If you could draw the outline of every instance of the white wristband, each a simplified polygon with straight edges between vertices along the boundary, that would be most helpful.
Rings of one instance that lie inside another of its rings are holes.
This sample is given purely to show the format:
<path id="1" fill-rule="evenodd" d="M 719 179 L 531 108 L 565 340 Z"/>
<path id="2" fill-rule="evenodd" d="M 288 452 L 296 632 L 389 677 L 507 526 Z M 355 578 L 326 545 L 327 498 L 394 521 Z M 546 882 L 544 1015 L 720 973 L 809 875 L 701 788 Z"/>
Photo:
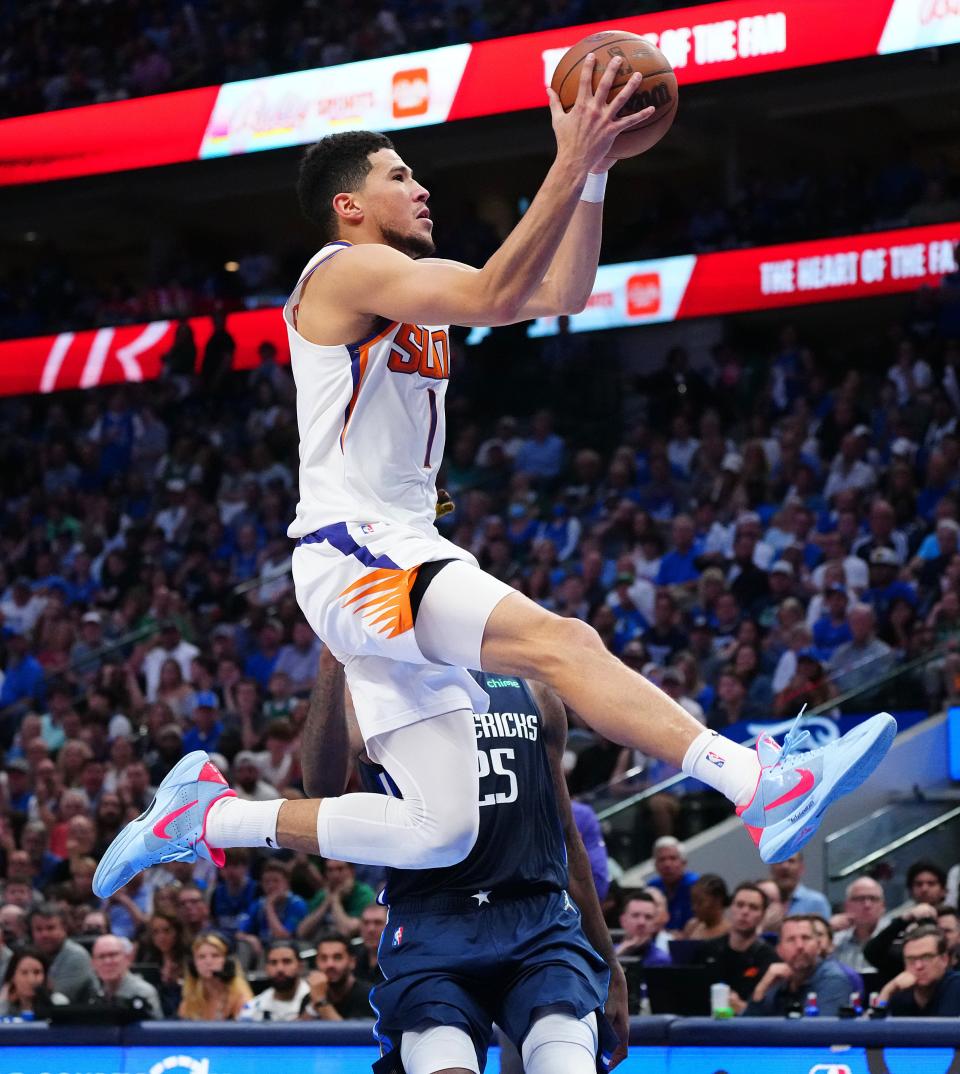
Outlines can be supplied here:
<path id="1" fill-rule="evenodd" d="M 580 200 L 589 203 L 601 203 L 604 199 L 605 189 L 607 181 L 607 172 L 595 173 L 589 172 L 580 196 Z"/>

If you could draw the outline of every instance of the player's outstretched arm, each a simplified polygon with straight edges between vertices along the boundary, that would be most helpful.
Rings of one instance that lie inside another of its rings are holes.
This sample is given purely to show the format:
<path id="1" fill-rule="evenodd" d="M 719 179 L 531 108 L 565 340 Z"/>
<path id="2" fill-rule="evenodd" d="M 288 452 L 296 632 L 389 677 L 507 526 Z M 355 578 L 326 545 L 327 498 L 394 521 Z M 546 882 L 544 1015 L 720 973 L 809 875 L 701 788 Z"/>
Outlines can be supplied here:
<path id="1" fill-rule="evenodd" d="M 648 111 L 618 118 L 618 112 L 636 91 L 640 75 L 633 75 L 612 101 L 608 100 L 619 62 L 608 63 L 594 93 L 590 86 L 595 62 L 583 63 L 578 99 L 567 114 L 551 90 L 550 106 L 557 143 L 556 157 L 529 209 L 498 250 L 479 271 L 467 272 L 453 263 L 431 260 L 417 261 L 386 245 L 375 243 L 358 244 L 340 253 L 324 270 L 323 305 L 355 314 L 405 322 L 486 326 L 509 323 L 521 317 L 529 300 L 541 285 L 573 218 L 588 172 L 603 161 L 617 135 L 649 119 Z M 312 290 L 307 287 L 302 298 L 299 317 L 304 325 L 321 316 L 321 311 L 312 312 Z"/>
<path id="2" fill-rule="evenodd" d="M 610 982 L 605 1012 L 621 1042 L 608 1068 L 612 1069 L 626 1057 L 629 1037 L 628 995 L 625 976 L 617 958 L 602 912 L 587 851 L 575 823 L 563 768 L 563 759 L 567 737 L 567 720 L 563 702 L 553 690 L 538 682 L 528 682 L 542 716 L 542 731 L 550 765 L 556 800 L 567 848 L 570 895 L 580 910 L 583 931 L 590 943 L 610 967 Z"/>

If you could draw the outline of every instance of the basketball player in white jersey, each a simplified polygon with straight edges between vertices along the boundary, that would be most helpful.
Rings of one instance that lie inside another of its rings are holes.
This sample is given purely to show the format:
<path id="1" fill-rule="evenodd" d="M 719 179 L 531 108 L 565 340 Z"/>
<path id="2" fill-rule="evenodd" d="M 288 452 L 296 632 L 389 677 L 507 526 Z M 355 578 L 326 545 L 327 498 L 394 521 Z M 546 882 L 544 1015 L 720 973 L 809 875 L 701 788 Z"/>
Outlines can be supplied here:
<path id="1" fill-rule="evenodd" d="M 149 811 L 124 829 L 100 863 L 93 888 L 108 896 L 137 871 L 159 861 L 205 856 L 218 863 L 226 846 L 280 846 L 363 863 L 416 869 L 455 864 L 470 852 L 478 827 L 478 774 L 472 712 L 486 712 L 487 700 L 465 668 L 544 681 L 604 737 L 661 758 L 725 793 L 735 803 L 765 862 L 788 857 L 809 839 L 831 801 L 866 778 L 890 746 L 896 725 L 888 714 L 877 715 L 825 749 L 802 750 L 808 736 L 793 729 L 782 747 L 763 737 L 755 752 L 705 729 L 667 696 L 612 656 L 585 622 L 555 616 L 479 569 L 473 556 L 440 537 L 435 528 L 436 480 L 444 443 L 443 396 L 451 369 L 446 325 L 492 325 L 581 311 L 591 293 L 599 256 L 603 193 L 614 137 L 650 116 L 652 109 L 621 116 L 641 81 L 637 74 L 607 103 L 619 60 L 609 65 L 592 91 L 593 58 L 587 58 L 576 103 L 566 114 L 551 91 L 550 106 L 558 150 L 544 182 L 520 223 L 481 269 L 435 259 L 428 193 L 383 135 L 361 132 L 332 135 L 306 151 L 298 191 L 306 215 L 322 232 L 324 245 L 307 266 L 284 310 L 290 339 L 300 433 L 300 502 L 289 534 L 299 540 L 292 561 L 298 601 L 312 627 L 344 665 L 368 755 L 391 773 L 403 797 L 360 794 L 306 801 L 245 802 L 236 798 L 201 751 L 184 758 L 167 777 Z"/>

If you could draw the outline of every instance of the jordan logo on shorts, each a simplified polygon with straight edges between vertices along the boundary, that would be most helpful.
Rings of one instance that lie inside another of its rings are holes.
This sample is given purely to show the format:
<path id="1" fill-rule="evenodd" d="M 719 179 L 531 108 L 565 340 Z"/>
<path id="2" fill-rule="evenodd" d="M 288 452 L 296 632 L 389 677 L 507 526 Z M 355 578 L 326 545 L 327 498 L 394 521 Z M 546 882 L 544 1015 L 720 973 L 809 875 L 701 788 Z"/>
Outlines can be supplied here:
<path id="1" fill-rule="evenodd" d="M 393 639 L 413 627 L 413 616 L 410 601 L 410 591 L 417 577 L 419 565 L 406 570 L 382 568 L 372 570 L 342 591 L 340 597 L 354 594 L 343 603 L 345 608 L 355 604 L 353 611 L 360 614 L 379 633 Z"/>

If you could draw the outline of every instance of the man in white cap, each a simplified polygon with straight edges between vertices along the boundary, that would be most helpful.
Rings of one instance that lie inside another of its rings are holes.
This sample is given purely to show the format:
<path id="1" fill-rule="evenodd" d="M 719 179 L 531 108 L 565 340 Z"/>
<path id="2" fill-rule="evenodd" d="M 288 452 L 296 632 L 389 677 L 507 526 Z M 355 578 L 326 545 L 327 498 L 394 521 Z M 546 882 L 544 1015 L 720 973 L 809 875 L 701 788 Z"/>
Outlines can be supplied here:
<path id="1" fill-rule="evenodd" d="M 279 791 L 261 777 L 260 760 L 256 754 L 246 750 L 239 752 L 234 759 L 232 769 L 233 786 L 238 797 L 250 801 L 260 802 L 273 800 L 279 797 Z"/>

